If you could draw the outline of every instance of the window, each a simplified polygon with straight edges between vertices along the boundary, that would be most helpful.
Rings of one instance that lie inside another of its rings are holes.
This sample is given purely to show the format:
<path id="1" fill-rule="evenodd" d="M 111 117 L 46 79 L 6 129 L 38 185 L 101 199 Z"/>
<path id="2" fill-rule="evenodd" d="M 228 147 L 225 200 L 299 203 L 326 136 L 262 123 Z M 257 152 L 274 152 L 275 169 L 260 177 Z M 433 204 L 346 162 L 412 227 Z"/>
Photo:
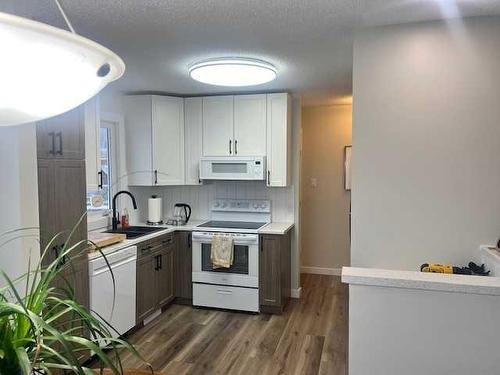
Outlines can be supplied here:
<path id="1" fill-rule="evenodd" d="M 116 164 L 117 160 L 116 156 L 115 137 L 115 124 L 111 122 L 101 121 L 99 153 L 100 163 L 100 170 L 101 174 L 100 179 L 102 186 L 99 190 L 87 192 L 87 209 L 92 211 L 107 210 L 111 209 L 112 189 L 113 191 L 112 181 L 114 180 L 113 175 L 116 168 Z"/>

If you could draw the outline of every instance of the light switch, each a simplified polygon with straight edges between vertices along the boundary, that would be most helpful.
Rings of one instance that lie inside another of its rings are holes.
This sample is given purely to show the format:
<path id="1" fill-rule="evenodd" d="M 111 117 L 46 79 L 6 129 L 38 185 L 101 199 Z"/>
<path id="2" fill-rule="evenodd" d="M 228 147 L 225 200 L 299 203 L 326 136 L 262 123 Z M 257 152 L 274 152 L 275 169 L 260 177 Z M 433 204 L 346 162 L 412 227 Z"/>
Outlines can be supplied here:
<path id="1" fill-rule="evenodd" d="M 310 181 L 311 181 L 311 187 L 316 188 L 317 186 L 317 178 L 313 177 Z"/>

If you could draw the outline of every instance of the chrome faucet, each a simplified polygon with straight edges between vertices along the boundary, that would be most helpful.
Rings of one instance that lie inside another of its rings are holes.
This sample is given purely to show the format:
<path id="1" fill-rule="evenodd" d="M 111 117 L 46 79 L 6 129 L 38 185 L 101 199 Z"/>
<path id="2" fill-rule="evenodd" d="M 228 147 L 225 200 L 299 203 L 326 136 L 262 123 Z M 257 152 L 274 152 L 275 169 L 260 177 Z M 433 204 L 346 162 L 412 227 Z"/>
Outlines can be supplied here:
<path id="1" fill-rule="evenodd" d="M 112 210 L 113 214 L 112 219 L 112 229 L 115 230 L 117 229 L 120 222 L 117 216 L 116 207 L 116 200 L 119 195 L 124 194 L 128 195 L 131 197 L 134 209 L 137 209 L 137 204 L 134 196 L 128 191 L 123 190 L 118 192 L 114 195 L 114 196 L 112 200 Z"/>

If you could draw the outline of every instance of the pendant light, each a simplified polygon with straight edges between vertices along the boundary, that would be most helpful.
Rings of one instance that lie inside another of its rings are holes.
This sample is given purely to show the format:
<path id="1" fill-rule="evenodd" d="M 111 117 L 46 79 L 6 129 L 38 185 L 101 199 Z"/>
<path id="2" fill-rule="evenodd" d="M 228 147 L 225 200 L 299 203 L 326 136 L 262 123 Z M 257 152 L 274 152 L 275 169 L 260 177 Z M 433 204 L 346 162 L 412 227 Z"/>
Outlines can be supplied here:
<path id="1" fill-rule="evenodd" d="M 203 83 L 220 86 L 230 86 L 235 87 L 259 85 L 271 81 L 275 79 L 277 75 L 277 70 L 273 65 L 264 61 L 250 58 L 218 58 L 197 62 L 189 67 L 189 74 L 193 79 Z"/>
<path id="2" fill-rule="evenodd" d="M 121 77 L 126 69 L 121 58 L 108 49 L 95 42 L 76 34 L 58 0 L 54 0 L 70 31 L 63 30 L 49 25 L 9 14 L 0 13 L 0 44 L 2 51 L 0 62 L 0 126 L 14 125 L 37 121 L 63 113 L 80 105 L 98 93 L 109 83 Z"/>

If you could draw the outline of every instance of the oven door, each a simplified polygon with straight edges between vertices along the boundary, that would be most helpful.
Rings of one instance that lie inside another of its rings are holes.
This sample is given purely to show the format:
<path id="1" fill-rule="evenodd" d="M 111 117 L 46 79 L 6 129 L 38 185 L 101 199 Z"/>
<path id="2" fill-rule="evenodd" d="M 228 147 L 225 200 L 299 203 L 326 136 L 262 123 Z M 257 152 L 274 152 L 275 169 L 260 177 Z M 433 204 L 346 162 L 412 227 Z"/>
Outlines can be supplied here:
<path id="1" fill-rule="evenodd" d="M 211 260 L 211 241 L 213 236 L 220 233 L 201 233 L 193 232 L 193 245 L 192 249 L 193 253 L 193 282 L 200 283 L 240 286 L 258 288 L 258 235 L 248 234 L 222 234 L 232 236 L 234 243 L 234 258 L 233 265 L 228 268 L 213 268 Z"/>

